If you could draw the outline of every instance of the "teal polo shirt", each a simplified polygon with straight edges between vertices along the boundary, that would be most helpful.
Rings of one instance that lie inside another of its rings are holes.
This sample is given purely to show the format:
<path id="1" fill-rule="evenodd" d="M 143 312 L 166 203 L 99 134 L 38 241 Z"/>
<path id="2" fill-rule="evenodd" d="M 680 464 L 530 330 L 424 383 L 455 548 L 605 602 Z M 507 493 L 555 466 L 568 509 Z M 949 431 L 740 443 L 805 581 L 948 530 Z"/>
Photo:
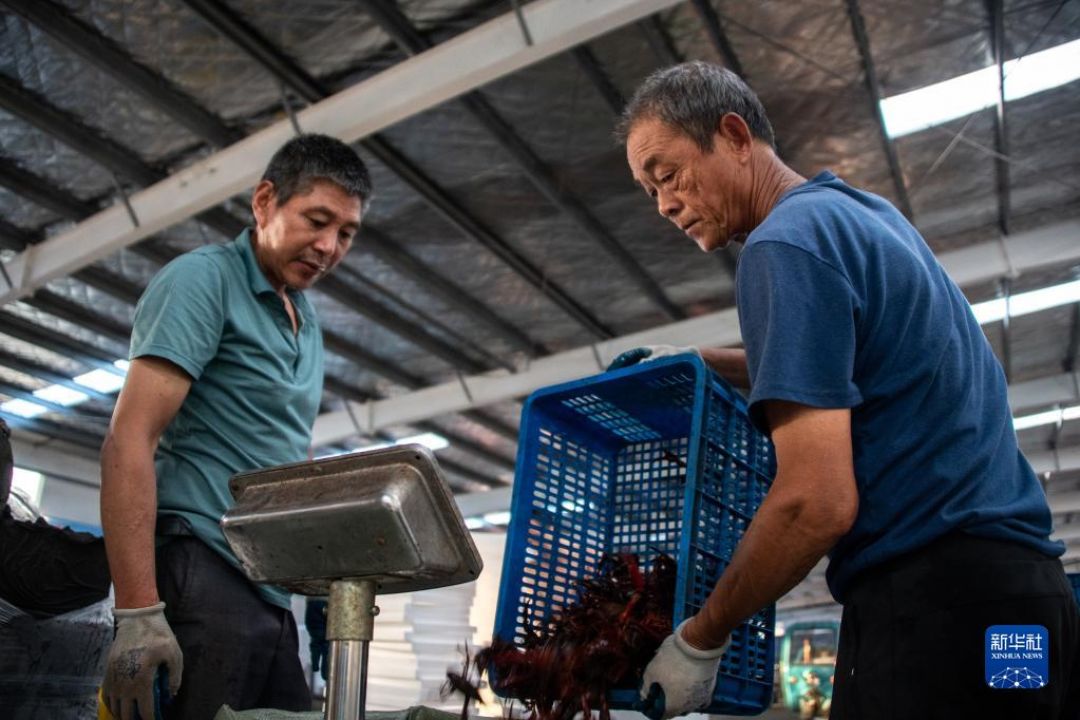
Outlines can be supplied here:
<path id="1" fill-rule="evenodd" d="M 196 536 L 238 568 L 240 564 L 228 546 L 219 524 L 222 516 L 233 503 L 227 482 L 237 472 L 306 460 L 323 384 L 323 341 L 314 310 L 300 291 L 287 291 L 297 312 L 299 331 L 294 334 L 282 299 L 274 292 L 256 261 L 248 229 L 234 241 L 224 245 L 203 247 L 175 259 L 156 275 L 137 304 L 129 358 L 152 356 L 163 358 L 182 368 L 193 380 L 189 393 L 160 440 L 155 457 L 159 515 L 177 515 L 187 520 Z M 280 587 L 259 584 L 258 590 L 269 602 L 288 609 L 290 595 Z"/>

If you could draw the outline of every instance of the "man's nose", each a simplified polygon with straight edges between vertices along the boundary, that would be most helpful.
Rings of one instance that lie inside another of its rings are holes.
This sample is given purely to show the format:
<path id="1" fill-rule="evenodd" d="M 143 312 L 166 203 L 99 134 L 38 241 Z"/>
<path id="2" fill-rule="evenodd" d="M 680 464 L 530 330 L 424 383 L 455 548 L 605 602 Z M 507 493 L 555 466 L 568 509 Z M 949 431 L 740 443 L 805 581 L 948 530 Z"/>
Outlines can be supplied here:
<path id="1" fill-rule="evenodd" d="M 677 216 L 682 206 L 672 194 L 660 191 L 657 195 L 657 200 L 658 212 L 666 219 L 672 220 Z"/>
<path id="2" fill-rule="evenodd" d="M 327 256 L 333 253 L 336 247 L 337 241 L 337 230 L 328 228 L 322 230 L 317 234 L 312 246 L 319 253 Z"/>

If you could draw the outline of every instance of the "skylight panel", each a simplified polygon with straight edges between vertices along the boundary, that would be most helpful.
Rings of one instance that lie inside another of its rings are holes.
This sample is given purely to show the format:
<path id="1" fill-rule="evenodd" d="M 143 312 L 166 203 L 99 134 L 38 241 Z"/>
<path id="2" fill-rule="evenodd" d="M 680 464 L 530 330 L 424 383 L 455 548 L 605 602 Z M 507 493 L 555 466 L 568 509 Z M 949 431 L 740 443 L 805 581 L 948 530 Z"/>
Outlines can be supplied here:
<path id="1" fill-rule="evenodd" d="M 90 372 L 74 377 L 73 380 L 77 383 L 99 392 L 108 394 L 117 391 L 123 386 L 124 378 L 103 369 L 97 369 Z"/>
<path id="2" fill-rule="evenodd" d="M 33 418 L 48 411 L 46 407 L 38 404 L 21 399 L 13 399 L 0 404 L 0 409 L 11 414 L 28 419 Z"/>
<path id="3" fill-rule="evenodd" d="M 1001 320 L 1008 314 L 1012 318 L 1080 301 L 1080 280 L 1078 280 L 1031 291 L 1012 295 L 1006 304 L 1005 298 L 998 298 L 972 305 L 972 310 L 978 322 L 984 324 Z"/>
<path id="4" fill-rule="evenodd" d="M 88 400 L 88 395 L 71 388 L 64 385 L 54 384 L 34 391 L 33 395 L 47 401 L 68 407 Z"/>
<path id="5" fill-rule="evenodd" d="M 998 99 L 998 73 L 996 64 L 988 67 L 905 93 L 882 99 L 880 105 L 887 133 L 892 139 L 923 130 L 995 105 Z M 1080 78 L 1080 39 L 1006 62 L 1003 66 L 1005 101 L 1013 101 L 1066 84 Z"/>

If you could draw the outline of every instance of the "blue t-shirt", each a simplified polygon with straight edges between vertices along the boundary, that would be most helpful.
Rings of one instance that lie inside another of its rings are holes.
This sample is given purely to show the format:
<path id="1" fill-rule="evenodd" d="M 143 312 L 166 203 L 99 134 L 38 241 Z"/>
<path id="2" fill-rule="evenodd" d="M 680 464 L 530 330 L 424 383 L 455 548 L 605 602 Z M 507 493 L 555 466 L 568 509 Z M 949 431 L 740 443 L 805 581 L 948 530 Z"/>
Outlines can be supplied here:
<path id="1" fill-rule="evenodd" d="M 237 472 L 306 460 L 323 383 L 323 341 L 314 310 L 300 292 L 288 291 L 297 314 L 298 334 L 294 333 L 283 302 L 270 286 L 255 259 L 249 233 L 246 229 L 235 241 L 224 245 L 203 247 L 174 259 L 156 275 L 137 304 L 129 357 L 157 356 L 176 364 L 194 379 L 188 394 L 160 440 L 155 457 L 159 514 L 177 515 L 188 521 L 196 536 L 238 568 L 240 564 L 227 544 L 218 522 L 233 502 L 227 484 Z M 256 586 L 266 600 L 288 609 L 290 595 L 282 588 L 261 584 Z"/>
<path id="2" fill-rule="evenodd" d="M 878 196 L 851 188 L 827 171 L 784 194 L 764 222 L 748 236 L 737 270 L 737 303 L 751 381 L 750 408 L 755 423 L 764 430 L 762 401 L 783 400 L 820 408 L 849 408 L 859 506 L 854 526 L 831 551 L 827 577 L 833 596 L 842 602 L 853 577 L 865 569 L 922 546 L 951 531 L 1019 542 L 1055 557 L 1063 553 L 1064 545 L 1050 541 L 1051 517 L 1046 497 L 1027 461 L 1019 451 L 1009 409 L 1004 375 L 966 300 L 915 229 L 893 206 Z"/>

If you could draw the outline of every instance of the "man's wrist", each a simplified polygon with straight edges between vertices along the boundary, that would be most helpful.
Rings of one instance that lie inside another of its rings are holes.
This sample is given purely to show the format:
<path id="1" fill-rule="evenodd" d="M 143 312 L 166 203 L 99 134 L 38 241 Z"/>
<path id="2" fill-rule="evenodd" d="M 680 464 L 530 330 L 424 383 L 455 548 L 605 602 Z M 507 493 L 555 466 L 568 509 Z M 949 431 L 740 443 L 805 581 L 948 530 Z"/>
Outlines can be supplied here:
<path id="1" fill-rule="evenodd" d="M 134 608 L 114 608 L 114 615 L 118 618 L 138 617 L 156 614 L 164 611 L 166 604 L 160 601 L 149 606 Z"/>
<path id="2" fill-rule="evenodd" d="M 726 642 L 728 637 L 727 633 L 718 638 L 709 632 L 700 615 L 696 615 L 682 623 L 676 630 L 684 644 L 695 650 L 705 653 L 710 653 L 722 647 Z"/>
<path id="3" fill-rule="evenodd" d="M 161 602 L 156 588 L 127 593 L 123 592 L 116 588 L 114 605 L 115 609 L 133 610 L 146 608 L 154 606 Z"/>

